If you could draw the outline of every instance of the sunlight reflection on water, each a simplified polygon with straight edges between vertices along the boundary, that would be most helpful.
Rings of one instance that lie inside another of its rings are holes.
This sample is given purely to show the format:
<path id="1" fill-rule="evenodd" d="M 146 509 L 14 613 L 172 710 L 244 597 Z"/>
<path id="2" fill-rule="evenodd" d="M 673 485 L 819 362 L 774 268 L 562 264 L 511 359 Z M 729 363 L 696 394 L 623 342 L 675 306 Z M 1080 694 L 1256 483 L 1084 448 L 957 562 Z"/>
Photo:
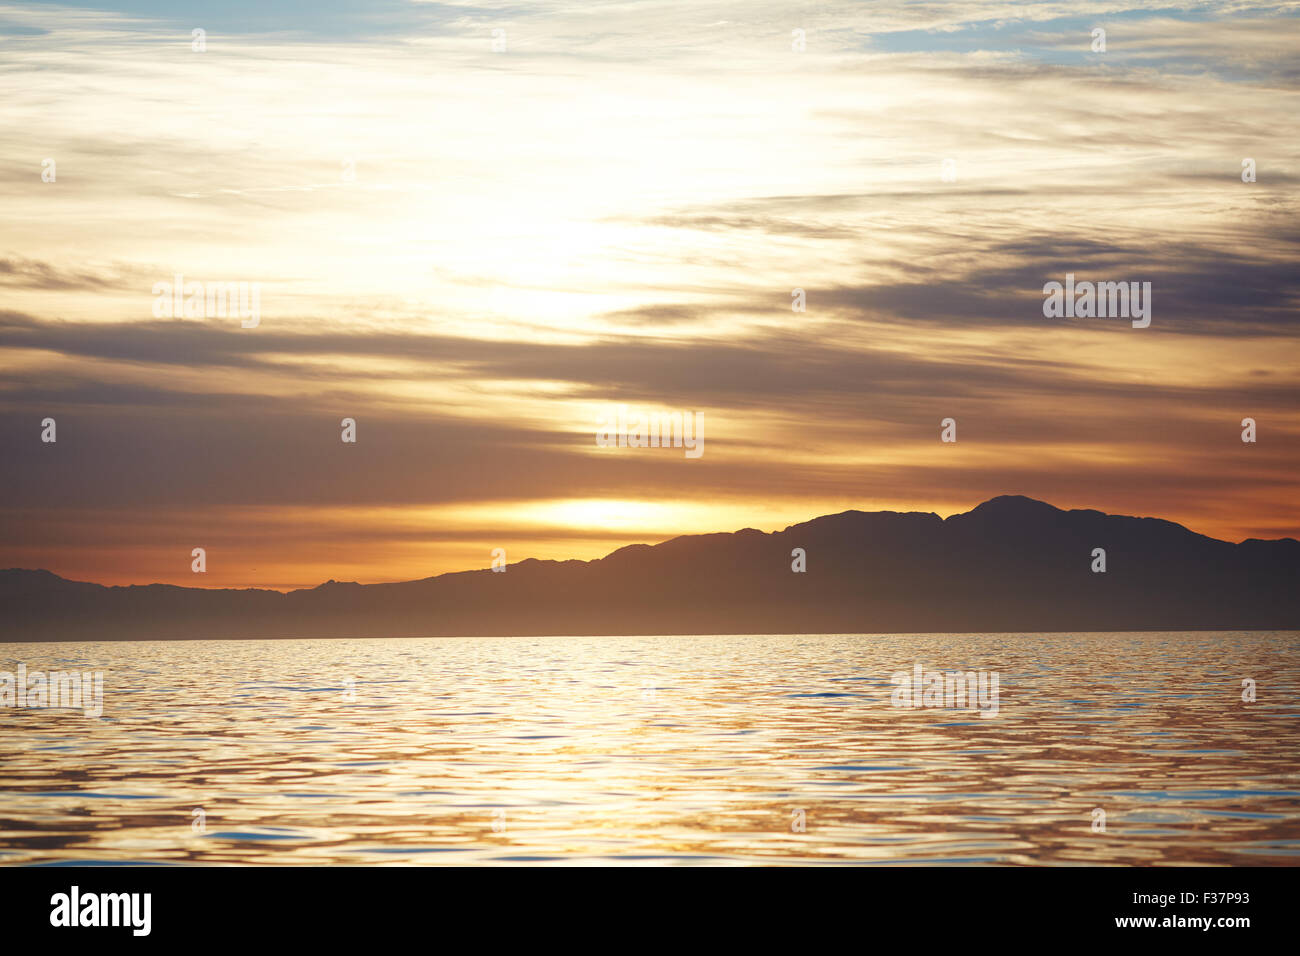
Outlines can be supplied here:
<path id="1" fill-rule="evenodd" d="M 1294 864 L 1300 861 L 1300 632 L 1166 634 L 848 635 L 0 644 L 0 668 L 105 670 L 103 719 L 66 711 L 0 708 L 0 863 L 60 862 L 253 863 L 710 863 Z M 988 720 L 968 711 L 892 707 L 890 675 L 916 664 L 1000 673 L 1000 714 Z M 1241 702 L 1241 680 L 1258 681 L 1258 701 Z M 1092 833 L 1093 808 L 1106 811 L 1106 833 Z M 192 831 L 194 808 L 204 809 L 205 833 Z M 791 832 L 799 809 L 807 831 Z"/>

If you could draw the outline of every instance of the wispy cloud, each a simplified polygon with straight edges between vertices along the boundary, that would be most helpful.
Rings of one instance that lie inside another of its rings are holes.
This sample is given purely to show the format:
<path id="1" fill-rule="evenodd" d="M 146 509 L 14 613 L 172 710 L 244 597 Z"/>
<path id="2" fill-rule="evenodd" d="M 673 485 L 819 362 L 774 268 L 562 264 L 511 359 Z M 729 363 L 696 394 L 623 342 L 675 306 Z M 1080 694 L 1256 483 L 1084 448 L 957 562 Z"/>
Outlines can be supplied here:
<path id="1" fill-rule="evenodd" d="M 22 526 L 3 540 L 6 560 L 123 581 L 161 574 L 158 557 L 217 524 L 231 548 L 274 526 L 287 544 L 255 547 L 274 584 L 312 584 L 321 537 L 366 542 L 366 554 L 330 553 L 337 576 L 390 577 L 455 568 L 480 550 L 486 528 L 546 556 L 591 556 L 615 543 L 874 505 L 954 511 L 1010 490 L 1068 505 L 1165 514 L 1224 537 L 1300 532 L 1295 441 L 1300 436 L 1295 111 L 1296 4 L 1207 3 L 1149 11 L 1137 3 L 924 3 L 336 3 L 309 5 L 124 3 L 0 6 L 0 191 L 7 211 L 0 228 L 3 484 Z M 703 411 L 711 435 L 705 459 L 597 455 L 591 438 L 596 410 L 611 402 Z M 1043 318 L 1042 285 L 1065 276 L 1153 283 L 1153 325 Z M 261 283 L 261 320 L 155 318 L 153 286 L 180 273 L 188 281 Z M 66 516 L 69 500 L 95 512 L 102 540 Z M 344 415 L 359 419 L 362 441 L 342 450 L 337 425 Z M 961 423 L 957 446 L 939 447 L 938 421 L 951 414 Z M 1243 416 L 1260 419 L 1261 442 L 1244 447 L 1236 435 Z M 35 440 L 45 415 L 60 420 L 57 448 Z M 375 516 L 405 512 L 420 536 Z M 1106 53 L 1091 50 L 1092 28 L 1107 29 Z M 1243 158 L 1256 161 L 1257 182 L 1240 181 Z M 807 312 L 791 311 L 793 289 L 805 290 Z"/>

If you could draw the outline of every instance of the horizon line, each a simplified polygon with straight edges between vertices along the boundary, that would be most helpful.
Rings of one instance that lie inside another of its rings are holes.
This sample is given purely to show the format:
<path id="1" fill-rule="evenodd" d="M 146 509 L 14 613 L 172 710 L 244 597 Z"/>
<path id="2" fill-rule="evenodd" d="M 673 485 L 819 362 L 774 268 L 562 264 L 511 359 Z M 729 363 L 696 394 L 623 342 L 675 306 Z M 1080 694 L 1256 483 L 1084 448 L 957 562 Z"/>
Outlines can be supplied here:
<path id="1" fill-rule="evenodd" d="M 977 503 L 967 511 L 953 512 L 945 517 L 933 511 L 865 511 L 854 509 L 814 516 L 776 531 L 767 532 L 751 527 L 723 531 L 677 534 L 653 543 L 635 542 L 621 546 L 599 557 L 590 559 L 574 558 L 557 559 L 528 557 L 508 563 L 506 567 L 531 562 L 553 564 L 575 563 L 590 564 L 597 563 L 629 548 L 655 548 L 679 539 L 720 535 L 733 535 L 748 531 L 764 535 L 780 534 L 815 521 L 851 514 L 879 515 L 884 514 L 934 516 L 941 522 L 973 513 L 980 508 L 1000 500 L 1017 500 L 1044 506 L 1063 514 L 1089 512 L 1105 516 L 1164 522 L 1205 539 L 1235 546 L 1253 541 L 1268 542 L 1292 541 L 1300 544 L 1300 539 L 1288 536 L 1277 538 L 1246 538 L 1235 542 L 1206 535 L 1170 519 L 1146 515 L 1117 514 L 1090 508 L 1063 509 L 1043 500 L 1020 494 L 1001 494 Z M 162 587 L 186 590 L 221 591 L 255 591 L 284 594 L 313 591 L 330 584 L 366 587 L 390 584 L 406 584 L 434 580 L 451 575 L 476 573 L 494 570 L 490 567 L 446 571 L 426 577 L 367 582 L 345 581 L 330 578 L 313 586 L 286 589 L 251 586 L 246 587 L 183 585 L 154 582 L 142 584 L 105 584 L 68 578 L 48 568 L 0 567 L 0 575 L 15 572 L 34 574 L 45 573 L 70 583 L 86 584 L 107 589 Z"/>

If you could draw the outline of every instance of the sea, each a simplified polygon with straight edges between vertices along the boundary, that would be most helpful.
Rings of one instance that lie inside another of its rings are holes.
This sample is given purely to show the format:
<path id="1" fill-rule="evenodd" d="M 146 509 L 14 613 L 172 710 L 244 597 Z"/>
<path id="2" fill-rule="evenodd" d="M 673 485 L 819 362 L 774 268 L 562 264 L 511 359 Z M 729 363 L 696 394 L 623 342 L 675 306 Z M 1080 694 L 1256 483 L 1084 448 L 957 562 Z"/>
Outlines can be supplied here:
<path id="1" fill-rule="evenodd" d="M 0 643 L 0 672 L 102 672 L 102 708 L 0 705 L 0 864 L 479 865 L 1294 865 L 1300 861 L 1300 631 L 1272 632 L 741 635 Z M 933 673 L 982 675 L 996 700 L 913 693 Z"/>

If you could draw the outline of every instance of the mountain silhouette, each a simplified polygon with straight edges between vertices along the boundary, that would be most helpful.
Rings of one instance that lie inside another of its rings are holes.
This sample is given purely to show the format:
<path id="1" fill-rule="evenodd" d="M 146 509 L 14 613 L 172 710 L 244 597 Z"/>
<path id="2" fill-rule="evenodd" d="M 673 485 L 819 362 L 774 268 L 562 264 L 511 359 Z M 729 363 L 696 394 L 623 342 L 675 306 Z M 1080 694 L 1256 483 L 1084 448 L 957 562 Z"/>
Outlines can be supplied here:
<path id="1" fill-rule="evenodd" d="M 1027 497 L 1002 496 L 944 520 L 934 513 L 848 512 L 820 517 L 770 534 L 754 530 L 677 537 L 656 545 L 630 545 L 594 561 L 521 561 L 500 574 L 489 569 L 445 574 L 416 581 L 365 585 L 330 581 L 315 588 L 290 591 L 187 588 L 159 584 L 123 587 L 69 581 L 47 571 L 0 570 L 0 641 L 157 639 L 389 637 L 417 636 L 774 633 L 962 632 L 1236 629 L 1300 628 L 1300 541 L 1250 539 L 1237 544 L 1209 538 L 1170 521 L 1061 509 Z M 806 552 L 806 572 L 792 571 L 792 550 Z M 1105 549 L 1106 572 L 1092 571 L 1096 548 Z"/>

